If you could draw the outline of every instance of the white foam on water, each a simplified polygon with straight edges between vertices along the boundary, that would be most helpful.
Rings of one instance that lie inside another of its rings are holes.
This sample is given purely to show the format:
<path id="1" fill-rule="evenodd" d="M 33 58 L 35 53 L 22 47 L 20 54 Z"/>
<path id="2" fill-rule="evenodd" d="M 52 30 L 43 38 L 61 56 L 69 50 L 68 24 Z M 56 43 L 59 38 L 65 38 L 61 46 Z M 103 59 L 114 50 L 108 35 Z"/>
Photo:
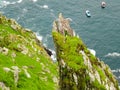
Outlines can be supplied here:
<path id="1" fill-rule="evenodd" d="M 120 68 L 118 69 L 116 69 L 112 70 L 112 73 L 116 75 L 116 77 L 120 82 Z M 119 82 L 119 84 L 120 84 L 120 83 Z"/>
<path id="2" fill-rule="evenodd" d="M 17 3 L 20 3 L 24 0 L 18 0 Z"/>
<path id="3" fill-rule="evenodd" d="M 41 8 L 48 9 L 49 9 L 48 5 L 45 5 L 41 6 Z"/>
<path id="4" fill-rule="evenodd" d="M 48 34 L 46 37 L 47 38 L 42 39 L 44 38 L 37 32 L 35 33 L 38 40 L 42 41 L 43 39 L 44 43 L 43 41 L 43 46 L 47 47 L 47 44 L 46 44 L 48 36 L 49 37 L 50 37 L 52 36 Z M 52 52 L 51 58 L 55 63 L 56 61 L 56 54 L 54 50 L 50 49 L 48 49 Z"/>
<path id="5" fill-rule="evenodd" d="M 107 57 L 120 57 L 120 53 L 116 52 L 112 52 L 114 53 L 109 53 L 106 55 L 104 56 Z"/>
<path id="6" fill-rule="evenodd" d="M 49 50 L 52 51 L 51 59 L 54 61 L 56 61 L 56 54 L 54 50 Z"/>
<path id="7" fill-rule="evenodd" d="M 54 61 L 56 61 L 56 54 L 54 50 L 48 49 L 52 52 L 51 59 Z M 36 33 L 35 33 L 38 40 L 42 41 L 43 39 L 44 38 L 40 35 L 39 34 L 37 31 Z M 47 44 L 45 43 L 43 43 L 43 46 L 47 47 Z M 47 39 L 44 40 L 47 42 Z"/>
<path id="8" fill-rule="evenodd" d="M 10 4 L 10 2 L 8 1 L 3 1 L 1 2 L 2 6 L 6 6 Z"/>
<path id="9" fill-rule="evenodd" d="M 6 0 L 7 1 L 3 0 L 5 1 L 0 1 L 0 7 L 5 7 L 12 4 L 13 5 L 17 3 L 20 3 L 24 0 L 19 0 L 15 2 L 16 1 L 10 2 Z"/>
<path id="10" fill-rule="evenodd" d="M 16 2 L 12 2 L 9 4 L 16 4 Z"/>
<path id="11" fill-rule="evenodd" d="M 116 69 L 111 71 L 114 73 L 116 73 L 120 72 L 120 69 Z"/>
<path id="12" fill-rule="evenodd" d="M 43 46 L 47 47 L 47 44 L 45 43 L 43 43 Z"/>
<path id="13" fill-rule="evenodd" d="M 33 2 L 37 2 L 37 0 L 32 0 Z"/>
<path id="14" fill-rule="evenodd" d="M 93 54 L 95 57 L 96 55 L 96 51 L 93 49 L 88 48 L 88 49 L 92 55 Z"/>
<path id="15" fill-rule="evenodd" d="M 35 33 L 38 40 L 42 41 L 43 37 L 40 35 L 38 34 L 40 33 Z"/>
<path id="16" fill-rule="evenodd" d="M 73 20 L 70 18 L 65 18 L 68 20 L 72 22 Z"/>

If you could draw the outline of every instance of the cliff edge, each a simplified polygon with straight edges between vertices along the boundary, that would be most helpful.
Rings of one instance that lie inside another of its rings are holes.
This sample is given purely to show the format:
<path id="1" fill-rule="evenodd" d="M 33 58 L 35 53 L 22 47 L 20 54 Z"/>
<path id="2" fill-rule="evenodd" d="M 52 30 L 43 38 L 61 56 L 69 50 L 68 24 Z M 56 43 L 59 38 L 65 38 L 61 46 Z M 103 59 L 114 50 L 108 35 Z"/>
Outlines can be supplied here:
<path id="1" fill-rule="evenodd" d="M 0 90 L 49 90 L 57 90 L 58 88 L 58 71 L 57 64 L 53 63 L 53 62 L 48 54 L 47 55 L 46 49 L 42 44 L 37 38 L 35 34 L 31 30 L 23 28 L 23 27 L 18 24 L 15 20 L 7 18 L 1 14 L 0 15 Z"/>
<path id="2" fill-rule="evenodd" d="M 69 24 L 69 20 L 64 18 L 62 15 L 63 14 L 60 14 L 58 19 L 53 23 L 53 30 L 52 32 L 53 38 L 55 45 L 57 58 L 59 69 L 59 73 L 60 79 L 59 83 L 60 87 L 60 90 L 119 90 L 118 85 L 118 83 L 116 79 L 108 65 L 107 65 L 102 61 L 101 61 L 95 56 L 91 53 L 87 47 L 79 37 L 75 36 L 75 34 L 73 30 L 70 26 Z"/>

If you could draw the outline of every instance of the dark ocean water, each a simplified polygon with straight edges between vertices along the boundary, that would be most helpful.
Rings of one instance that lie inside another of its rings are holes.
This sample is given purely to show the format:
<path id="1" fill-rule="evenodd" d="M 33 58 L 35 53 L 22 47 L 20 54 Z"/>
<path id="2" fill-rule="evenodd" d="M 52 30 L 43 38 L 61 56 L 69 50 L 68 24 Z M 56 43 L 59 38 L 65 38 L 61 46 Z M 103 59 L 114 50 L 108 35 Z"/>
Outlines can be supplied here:
<path id="1" fill-rule="evenodd" d="M 105 0 L 106 4 L 106 8 L 102 9 L 100 5 L 101 5 L 102 0 L 72 0 L 74 1 L 66 0 L 0 0 L 0 12 L 1 12 L 5 15 L 10 18 L 14 18 L 17 22 L 23 26 L 23 27 L 28 28 L 37 33 L 37 34 L 44 44 L 44 45 L 53 50 L 54 50 L 54 46 L 52 40 L 51 32 L 52 28 L 52 24 L 53 22 L 57 17 L 59 13 L 63 13 L 64 17 L 69 18 L 73 21 L 71 21 L 71 26 L 79 36 L 83 39 L 84 43 L 88 46 L 88 48 L 94 49 L 96 52 L 96 56 L 102 60 L 107 64 L 108 64 L 113 71 L 119 80 L 120 78 L 120 29 L 120 0 Z M 91 14 L 91 17 L 89 18 L 86 17 L 85 12 L 87 10 L 89 10 Z"/>

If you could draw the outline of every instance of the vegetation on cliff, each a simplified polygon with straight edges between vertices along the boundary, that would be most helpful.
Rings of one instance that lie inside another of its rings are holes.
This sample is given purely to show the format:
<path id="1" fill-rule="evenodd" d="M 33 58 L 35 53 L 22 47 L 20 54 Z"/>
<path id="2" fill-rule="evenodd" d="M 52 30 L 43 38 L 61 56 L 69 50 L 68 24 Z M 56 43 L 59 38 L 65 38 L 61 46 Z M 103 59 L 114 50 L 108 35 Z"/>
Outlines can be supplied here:
<path id="1" fill-rule="evenodd" d="M 59 83 L 60 87 L 61 90 L 119 90 L 118 85 L 118 83 L 115 77 L 112 73 L 109 67 L 101 61 L 89 51 L 86 46 L 79 37 L 76 37 L 74 31 L 70 28 L 68 19 L 66 19 L 60 14 L 58 19 L 54 22 L 52 36 L 53 34 L 53 38 L 55 45 L 56 49 L 57 59 L 59 67 L 59 71 L 60 81 Z"/>
<path id="2" fill-rule="evenodd" d="M 47 53 L 39 40 L 38 40 L 33 32 L 20 26 L 15 20 L 6 18 L 6 17 L 0 14 L 0 90 L 49 90 L 57 90 L 58 88 L 58 76 L 57 65 L 53 63 L 50 57 Z"/>

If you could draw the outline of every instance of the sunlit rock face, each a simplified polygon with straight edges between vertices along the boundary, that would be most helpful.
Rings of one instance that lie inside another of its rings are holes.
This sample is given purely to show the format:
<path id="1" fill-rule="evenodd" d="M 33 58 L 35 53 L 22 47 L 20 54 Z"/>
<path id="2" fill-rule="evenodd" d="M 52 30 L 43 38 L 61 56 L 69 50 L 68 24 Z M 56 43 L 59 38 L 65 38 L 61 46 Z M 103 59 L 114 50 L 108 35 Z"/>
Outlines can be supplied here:
<path id="1" fill-rule="evenodd" d="M 60 14 L 58 19 L 53 23 L 53 29 L 52 33 L 54 42 L 55 44 L 57 59 L 59 67 L 59 73 L 60 79 L 59 83 L 60 87 L 61 90 L 119 90 L 118 85 L 118 83 L 115 77 L 112 73 L 108 65 L 107 65 L 102 61 L 101 61 L 91 53 L 81 39 L 76 36 L 75 35 L 73 29 L 70 27 L 68 19 L 66 19 Z"/>

